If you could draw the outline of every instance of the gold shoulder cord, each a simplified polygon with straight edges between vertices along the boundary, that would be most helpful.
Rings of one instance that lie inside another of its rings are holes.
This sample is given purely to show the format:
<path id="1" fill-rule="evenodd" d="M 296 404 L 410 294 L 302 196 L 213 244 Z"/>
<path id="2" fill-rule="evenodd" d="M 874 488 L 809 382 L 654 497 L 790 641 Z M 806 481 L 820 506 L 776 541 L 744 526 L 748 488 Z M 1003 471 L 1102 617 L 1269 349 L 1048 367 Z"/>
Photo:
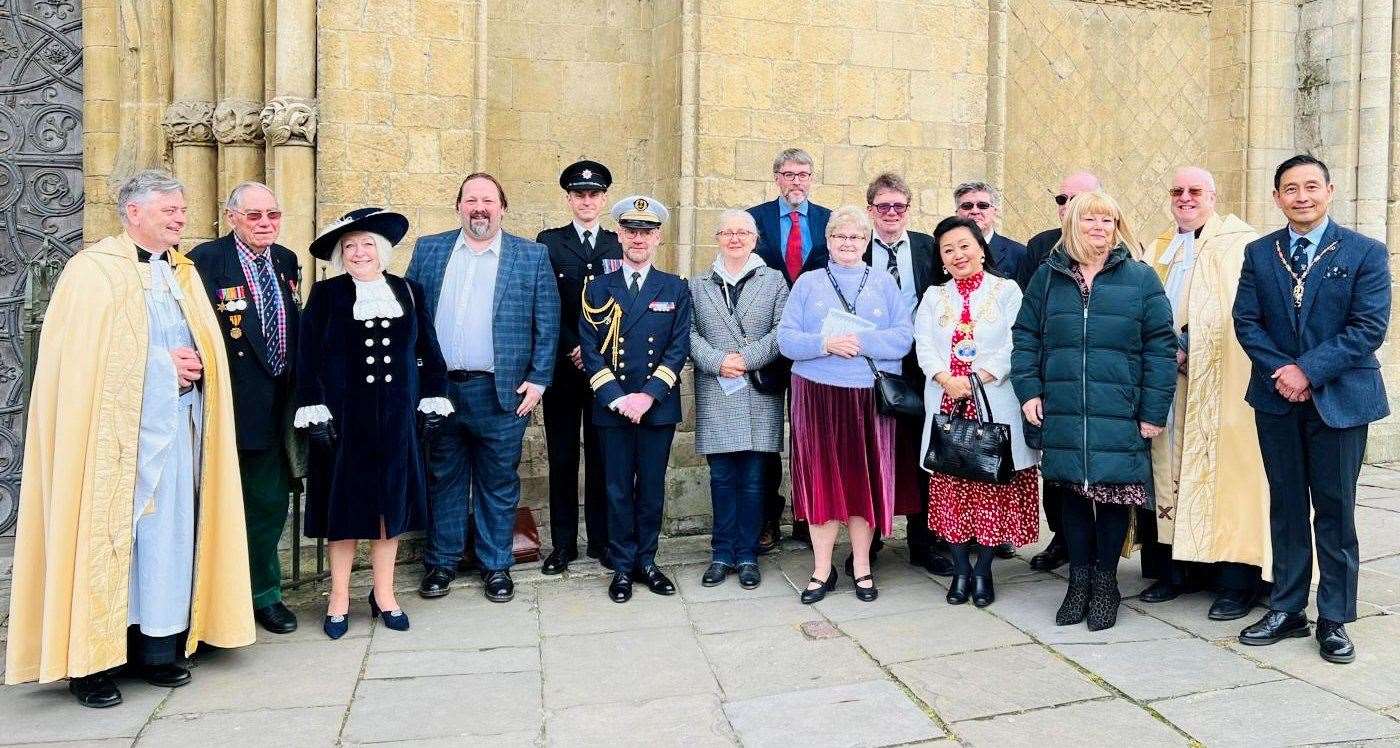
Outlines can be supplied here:
<path id="1" fill-rule="evenodd" d="M 617 368 L 619 355 L 619 348 L 620 326 L 623 310 L 614 298 L 609 295 L 607 302 L 598 307 L 591 306 L 587 300 L 587 280 L 580 295 L 584 319 L 596 329 L 602 324 L 608 324 L 609 329 L 599 348 L 599 353 L 611 356 L 611 368 Z"/>

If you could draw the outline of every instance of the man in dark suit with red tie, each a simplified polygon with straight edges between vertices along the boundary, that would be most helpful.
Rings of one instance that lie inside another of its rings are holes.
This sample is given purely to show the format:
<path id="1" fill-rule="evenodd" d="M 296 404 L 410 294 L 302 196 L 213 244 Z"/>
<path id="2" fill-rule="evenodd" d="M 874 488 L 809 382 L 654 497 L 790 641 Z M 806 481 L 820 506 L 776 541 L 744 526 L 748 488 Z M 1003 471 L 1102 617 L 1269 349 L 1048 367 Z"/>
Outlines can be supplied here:
<path id="1" fill-rule="evenodd" d="M 773 176 L 780 195 L 773 200 L 751 207 L 748 211 L 754 218 L 759 234 L 756 252 L 769 266 L 782 271 L 790 286 L 802 272 L 806 263 L 815 255 L 825 256 L 825 232 L 830 216 L 829 209 L 811 202 L 809 198 L 814 176 L 813 159 L 804 149 L 788 148 L 778 154 L 773 161 Z M 771 550 L 779 540 L 779 525 L 785 500 L 779 493 L 782 469 L 780 453 L 763 453 L 769 455 L 765 469 L 765 505 L 764 528 L 759 544 L 760 552 Z M 794 521 L 793 538 L 808 542 L 807 524 Z"/>

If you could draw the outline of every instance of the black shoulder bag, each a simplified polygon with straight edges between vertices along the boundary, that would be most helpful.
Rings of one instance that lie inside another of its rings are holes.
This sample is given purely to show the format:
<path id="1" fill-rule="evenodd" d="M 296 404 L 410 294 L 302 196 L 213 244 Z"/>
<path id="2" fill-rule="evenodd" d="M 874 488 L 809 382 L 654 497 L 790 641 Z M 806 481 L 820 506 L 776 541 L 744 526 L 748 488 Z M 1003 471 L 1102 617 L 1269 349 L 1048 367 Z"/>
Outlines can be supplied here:
<path id="1" fill-rule="evenodd" d="M 929 445 L 923 461 L 925 469 L 960 478 L 988 483 L 1005 484 L 1011 482 L 1013 469 L 1010 426 L 994 422 L 990 404 L 980 377 L 974 374 L 968 377 L 972 385 L 974 417 L 970 419 L 959 415 L 960 408 L 955 407 L 952 414 L 935 413 L 930 431 Z"/>
<path id="2" fill-rule="evenodd" d="M 921 420 L 925 417 L 924 406 L 920 394 L 914 391 L 901 376 L 889 374 L 878 369 L 870 357 L 862 355 L 870 368 L 874 379 L 873 385 L 877 410 L 881 414 L 886 416 L 915 418 Z M 854 303 L 847 301 L 828 265 L 826 270 L 829 280 L 838 297 L 848 313 L 856 315 Z M 868 267 L 855 294 L 857 300 L 868 279 L 870 271 Z"/>

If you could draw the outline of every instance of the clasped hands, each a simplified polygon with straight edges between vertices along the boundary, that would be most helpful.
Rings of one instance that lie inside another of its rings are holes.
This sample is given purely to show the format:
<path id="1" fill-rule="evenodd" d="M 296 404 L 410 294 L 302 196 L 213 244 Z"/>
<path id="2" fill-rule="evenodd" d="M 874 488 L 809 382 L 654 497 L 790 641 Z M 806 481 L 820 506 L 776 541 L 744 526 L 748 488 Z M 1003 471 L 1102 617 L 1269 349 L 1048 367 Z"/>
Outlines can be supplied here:
<path id="1" fill-rule="evenodd" d="M 648 394 L 639 392 L 626 395 L 618 400 L 615 410 L 635 424 L 639 424 L 644 415 L 654 403 L 654 398 Z"/>
<path id="2" fill-rule="evenodd" d="M 862 349 L 858 336 L 854 332 L 826 337 L 823 341 L 823 347 L 827 353 L 844 358 L 851 358 L 860 354 Z"/>
<path id="3" fill-rule="evenodd" d="M 725 355 L 720 364 L 720 377 L 731 378 L 741 376 L 747 371 L 747 366 L 742 356 L 738 352 L 734 352 Z"/>
<path id="4" fill-rule="evenodd" d="M 935 380 L 952 400 L 971 398 L 973 393 L 972 383 L 967 376 L 955 376 L 944 372 L 940 374 L 943 381 L 938 382 L 936 376 Z M 983 383 L 991 382 L 995 377 L 984 371 L 977 371 L 976 374 Z"/>
<path id="5" fill-rule="evenodd" d="M 202 362 L 197 351 L 187 346 L 183 346 L 169 350 L 181 390 L 185 389 L 201 378 L 202 374 Z"/>
<path id="6" fill-rule="evenodd" d="M 1310 382 L 1305 374 L 1297 364 L 1288 364 L 1279 368 L 1271 375 L 1278 393 L 1287 400 L 1295 403 L 1307 401 L 1311 398 Z"/>

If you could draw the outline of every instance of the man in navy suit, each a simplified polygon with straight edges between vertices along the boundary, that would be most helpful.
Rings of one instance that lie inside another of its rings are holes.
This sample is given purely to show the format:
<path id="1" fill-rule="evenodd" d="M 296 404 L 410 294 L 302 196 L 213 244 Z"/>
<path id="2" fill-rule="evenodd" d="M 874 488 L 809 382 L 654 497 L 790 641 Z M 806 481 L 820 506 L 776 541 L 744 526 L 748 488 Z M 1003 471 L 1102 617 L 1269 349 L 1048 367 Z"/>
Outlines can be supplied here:
<path id="1" fill-rule="evenodd" d="M 474 173 L 463 181 L 456 201 L 462 228 L 418 239 L 406 276 L 423 286 L 427 313 L 432 316 L 448 372 L 448 395 L 456 411 L 433 433 L 428 446 L 430 521 L 424 560 L 426 571 L 418 592 L 428 598 L 446 596 L 465 548 L 467 520 L 470 516 L 487 599 L 497 603 L 513 599 L 512 540 L 520 490 L 518 471 L 524 433 L 530 414 L 552 382 L 559 331 L 559 298 L 547 247 L 500 230 L 507 203 L 502 185 L 490 174 Z"/>
<path id="2" fill-rule="evenodd" d="M 1288 220 L 1288 226 L 1248 244 L 1233 312 L 1238 338 L 1253 365 L 1245 400 L 1253 407 L 1269 490 L 1274 586 L 1268 614 L 1238 635 L 1242 644 L 1263 645 L 1310 634 L 1307 609 L 1315 536 L 1319 571 L 1317 639 L 1321 656 L 1332 663 L 1351 663 L 1356 653 L 1343 624 L 1355 620 L 1359 563 L 1354 514 L 1355 492 L 1370 423 L 1387 415 L 1389 411 L 1376 353 L 1385 338 L 1392 300 L 1387 249 L 1382 243 L 1337 225 L 1327 214 L 1335 190 L 1324 162 L 1301 154 L 1284 161 L 1275 172 L 1273 198 Z"/>
<path id="3" fill-rule="evenodd" d="M 778 154 L 773 161 L 773 173 L 779 196 L 773 200 L 748 208 L 760 232 L 755 252 L 771 267 L 781 270 L 790 286 L 803 271 L 819 261 L 824 264 L 826 254 L 825 233 L 831 210 L 809 201 L 814 175 L 813 158 L 801 148 L 788 148 Z M 779 525 L 785 501 L 779 492 L 782 470 L 781 453 L 765 453 L 764 482 L 765 507 L 764 528 L 759 542 L 760 552 L 771 550 L 779 540 Z M 808 542 L 807 523 L 794 521 L 793 538 Z"/>
<path id="4" fill-rule="evenodd" d="M 1026 253 L 1026 246 L 1001 234 L 996 231 L 1001 200 L 1000 192 L 993 186 L 983 181 L 970 181 L 959 184 L 953 191 L 955 214 L 959 217 L 974 221 L 987 239 L 989 251 L 986 269 L 1006 278 L 1014 279 Z"/>
<path id="5" fill-rule="evenodd" d="M 615 570 L 608 594 L 613 602 L 624 603 L 631 599 L 633 577 L 638 577 L 656 594 L 673 595 L 677 588 L 655 562 L 664 503 L 665 477 L 673 436 L 682 416 L 678 376 L 688 357 L 692 315 L 689 288 L 682 279 L 652 266 L 655 249 L 661 242 L 661 227 L 668 216 L 666 207 L 651 197 L 635 195 L 618 202 L 611 210 L 620 230 L 624 254 L 621 267 L 591 284 L 585 292 L 579 333 L 584 372 L 594 393 L 592 417 L 601 434 L 608 507 L 608 559 Z"/>

